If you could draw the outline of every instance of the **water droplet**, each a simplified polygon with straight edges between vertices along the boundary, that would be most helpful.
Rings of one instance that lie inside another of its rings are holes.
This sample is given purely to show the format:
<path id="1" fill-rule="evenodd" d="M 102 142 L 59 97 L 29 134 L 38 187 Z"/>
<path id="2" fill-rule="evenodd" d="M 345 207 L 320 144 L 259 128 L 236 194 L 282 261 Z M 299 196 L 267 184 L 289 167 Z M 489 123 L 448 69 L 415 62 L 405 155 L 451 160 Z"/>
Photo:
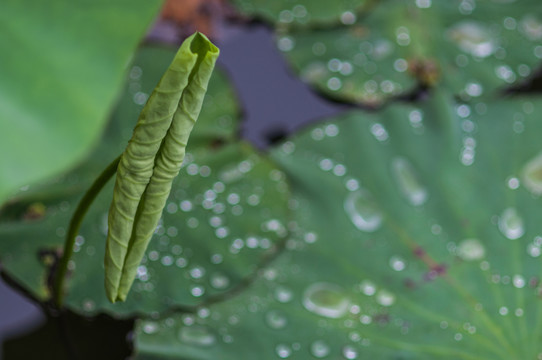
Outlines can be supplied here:
<path id="1" fill-rule="evenodd" d="M 358 357 L 358 353 L 355 348 L 354 348 L 351 346 L 347 346 L 343 347 L 342 353 L 345 359 L 347 359 L 352 360 L 357 358 Z"/>
<path id="2" fill-rule="evenodd" d="M 193 286 L 191 289 L 191 293 L 194 297 L 198 297 L 202 296 L 205 292 L 205 288 L 201 286 Z"/>
<path id="3" fill-rule="evenodd" d="M 333 173 L 337 176 L 344 176 L 346 173 L 346 168 L 345 166 L 341 164 L 336 164 L 333 169 Z"/>
<path id="4" fill-rule="evenodd" d="M 380 227 L 383 220 L 382 214 L 378 209 L 370 193 L 365 190 L 361 189 L 356 191 L 349 193 L 344 203 L 344 208 L 348 216 L 354 225 L 360 230 L 366 232 L 374 232 Z"/>
<path id="5" fill-rule="evenodd" d="M 325 158 L 320 161 L 319 166 L 322 170 L 327 171 L 331 170 L 332 169 L 334 165 L 332 160 L 327 158 Z"/>
<path id="6" fill-rule="evenodd" d="M 311 244 L 316 242 L 318 238 L 317 234 L 313 233 L 314 232 L 310 232 L 305 234 L 304 239 L 306 243 Z"/>
<path id="7" fill-rule="evenodd" d="M 531 73 L 531 69 L 528 65 L 522 64 L 520 65 L 519 65 L 517 69 L 520 76 L 524 77 L 528 77 Z"/>
<path id="8" fill-rule="evenodd" d="M 199 308 L 197 312 L 199 318 L 204 319 L 208 318 L 211 314 L 211 311 L 207 308 Z"/>
<path id="9" fill-rule="evenodd" d="M 306 17 L 308 13 L 306 7 L 302 5 L 297 5 L 293 7 L 292 11 L 295 17 L 300 18 Z"/>
<path id="10" fill-rule="evenodd" d="M 387 131 L 382 124 L 376 123 L 371 126 L 370 130 L 373 135 L 378 141 L 382 142 L 388 139 L 389 135 Z"/>
<path id="11" fill-rule="evenodd" d="M 283 344 L 280 344 L 276 346 L 275 350 L 277 354 L 280 358 L 287 358 L 291 355 L 292 351 L 287 345 Z"/>
<path id="12" fill-rule="evenodd" d="M 392 256 L 390 259 L 389 264 L 392 269 L 399 272 L 404 270 L 406 266 L 406 262 L 401 257 L 397 256 Z"/>
<path id="13" fill-rule="evenodd" d="M 456 111 L 457 115 L 461 117 L 461 118 L 465 118 L 471 115 L 471 110 L 469 106 L 465 104 L 460 104 L 462 105 L 457 106 Z"/>
<path id="14" fill-rule="evenodd" d="M 408 62 L 404 59 L 400 58 L 400 59 L 395 60 L 394 65 L 394 69 L 399 72 L 406 72 L 404 71 L 408 70 Z"/>
<path id="15" fill-rule="evenodd" d="M 517 22 L 514 18 L 510 17 L 506 17 L 503 22 L 504 27 L 508 30 L 512 30 L 516 29 L 517 23 Z"/>
<path id="16" fill-rule="evenodd" d="M 294 19 L 294 15 L 292 11 L 288 10 L 282 10 L 279 14 L 279 21 L 285 23 L 291 23 Z"/>
<path id="17" fill-rule="evenodd" d="M 173 257 L 169 255 L 165 255 L 167 256 L 162 257 L 161 262 L 164 266 L 171 266 L 173 263 Z"/>
<path id="18" fill-rule="evenodd" d="M 330 72 L 339 72 L 341 68 L 342 64 L 342 63 L 339 59 L 335 58 L 333 58 L 329 60 L 327 66 Z"/>
<path id="19" fill-rule="evenodd" d="M 180 204 L 180 208 L 182 211 L 187 212 L 191 211 L 193 207 L 192 203 L 188 200 L 182 200 Z"/>
<path id="20" fill-rule="evenodd" d="M 157 251 L 153 250 L 154 251 L 149 252 L 148 256 L 149 260 L 154 261 L 158 260 L 159 256 L 159 253 Z"/>
<path id="21" fill-rule="evenodd" d="M 382 305 L 387 307 L 393 305 L 395 301 L 395 295 L 394 295 L 390 292 L 385 290 L 381 290 L 377 293 L 376 298 L 376 300 L 378 304 Z"/>
<path id="22" fill-rule="evenodd" d="M 514 177 L 509 177 L 506 182 L 508 187 L 513 190 L 518 189 L 520 185 L 520 182 L 518 178 Z"/>
<path id="23" fill-rule="evenodd" d="M 216 337 L 211 330 L 206 327 L 202 326 L 185 326 L 180 329 L 179 334 L 179 338 L 181 342 L 188 344 L 206 347 L 211 346 L 216 343 Z"/>
<path id="24" fill-rule="evenodd" d="M 408 28 L 402 26 L 396 29 L 396 42 L 401 46 L 405 46 L 409 45 L 411 40 Z"/>
<path id="25" fill-rule="evenodd" d="M 318 341 L 313 342 L 310 347 L 310 351 L 313 356 L 317 358 L 323 358 L 330 354 L 330 348 L 325 342 L 321 340 L 316 340 Z"/>
<path id="26" fill-rule="evenodd" d="M 335 91 L 339 90 L 342 86 L 342 82 L 339 78 L 335 77 L 331 77 L 327 82 L 327 86 L 330 90 Z"/>
<path id="27" fill-rule="evenodd" d="M 277 45 L 279 49 L 280 50 L 284 52 L 288 52 L 292 50 L 295 46 L 295 44 L 294 39 L 288 36 L 281 37 L 278 41 Z"/>
<path id="28" fill-rule="evenodd" d="M 482 95 L 483 89 L 482 85 L 478 83 L 470 82 L 465 86 L 465 91 L 469 96 L 476 97 Z"/>
<path id="29" fill-rule="evenodd" d="M 522 31 L 529 39 L 533 41 L 537 41 L 542 40 L 542 23 L 535 17 L 531 15 L 527 15 L 521 20 L 520 25 Z"/>
<path id="30" fill-rule="evenodd" d="M 350 306 L 350 299 L 345 295 L 343 290 L 339 286 L 328 283 L 315 283 L 307 288 L 303 297 L 303 304 L 306 309 L 318 315 L 330 318 L 339 318 L 346 314 Z"/>
<path id="31" fill-rule="evenodd" d="M 153 334 L 157 332 L 158 332 L 159 328 L 158 324 L 155 322 L 148 321 L 144 323 L 142 327 L 143 332 L 147 334 Z"/>
<path id="32" fill-rule="evenodd" d="M 143 105 L 145 104 L 147 100 L 149 95 L 143 92 L 139 92 L 141 91 L 137 92 L 133 95 L 133 100 L 135 104 L 139 105 Z"/>
<path id="33" fill-rule="evenodd" d="M 313 44 L 312 50 L 315 56 L 321 56 L 325 54 L 327 49 L 325 44 L 321 42 L 317 42 Z"/>
<path id="34" fill-rule="evenodd" d="M 427 8 L 431 7 L 432 1 L 433 0 L 416 0 L 416 6 L 420 8 Z"/>
<path id="35" fill-rule="evenodd" d="M 468 136 L 463 138 L 463 147 L 461 151 L 460 159 L 463 165 L 468 166 L 472 165 L 474 162 L 475 158 L 475 154 L 476 140 L 472 137 Z"/>
<path id="36" fill-rule="evenodd" d="M 478 23 L 471 21 L 465 21 L 457 24 L 448 30 L 448 38 L 456 44 L 463 51 L 479 58 L 484 58 L 489 56 L 495 52 L 497 48 L 496 40 L 493 39 L 489 30 Z"/>
<path id="37" fill-rule="evenodd" d="M 422 127 L 423 127 L 423 115 L 422 111 L 418 110 L 412 110 L 409 114 L 409 121 L 412 127 L 418 129 Z"/>
<path id="38" fill-rule="evenodd" d="M 287 317 L 283 313 L 279 311 L 274 310 L 266 313 L 265 318 L 267 324 L 270 328 L 275 329 L 282 329 L 286 327 L 288 323 Z"/>
<path id="39" fill-rule="evenodd" d="M 376 286 L 371 281 L 365 280 L 360 285 L 360 289 L 365 295 L 370 296 L 374 295 L 376 292 Z"/>
<path id="40" fill-rule="evenodd" d="M 519 275 L 515 275 L 513 278 L 512 282 L 514 286 L 514 287 L 519 288 L 523 288 L 526 284 L 525 278 L 523 276 Z"/>
<path id="41" fill-rule="evenodd" d="M 458 256 L 467 261 L 471 261 L 478 260 L 482 259 L 485 255 L 485 249 L 481 242 L 477 239 L 471 238 L 473 239 L 466 239 L 460 242 L 458 246 L 457 251 Z"/>
<path id="42" fill-rule="evenodd" d="M 541 253 L 541 251 L 540 247 L 534 246 L 533 244 L 529 244 L 528 247 L 527 251 L 530 256 L 535 257 L 539 257 Z"/>
<path id="43" fill-rule="evenodd" d="M 355 179 L 348 179 L 345 184 L 346 188 L 350 191 L 355 191 L 359 189 L 359 181 Z"/>
<path id="44" fill-rule="evenodd" d="M 354 13 L 350 11 L 345 11 L 347 12 L 342 13 L 340 18 L 342 23 L 345 25 L 351 25 L 355 23 L 357 18 L 355 14 Z"/>
<path id="45" fill-rule="evenodd" d="M 230 282 L 229 278 L 225 275 L 221 273 L 217 272 L 213 273 L 210 277 L 210 283 L 213 288 L 221 290 L 226 288 L 229 286 Z"/>
<path id="46" fill-rule="evenodd" d="M 175 263 L 177 267 L 182 268 L 186 267 L 188 263 L 186 259 L 185 258 L 179 257 L 176 261 Z"/>
<path id="47" fill-rule="evenodd" d="M 282 286 L 280 286 L 275 289 L 275 297 L 279 302 L 283 303 L 287 303 L 291 301 L 293 297 L 293 295 L 292 291 Z"/>
<path id="48" fill-rule="evenodd" d="M 504 210 L 499 219 L 498 224 L 499 229 L 504 236 L 511 240 L 517 239 L 524 235 L 525 231 L 524 224 L 523 220 L 515 208 L 508 208 Z"/>
<path id="49" fill-rule="evenodd" d="M 427 201 L 428 195 L 427 190 L 422 186 L 412 165 L 405 158 L 397 158 L 392 161 L 392 171 L 402 193 L 407 199 L 411 205 L 418 206 L 423 204 Z"/>
<path id="50" fill-rule="evenodd" d="M 92 312 L 95 308 L 96 306 L 94 301 L 90 299 L 85 299 L 83 302 L 83 307 L 84 311 L 88 312 Z"/>
<path id="51" fill-rule="evenodd" d="M 198 279 L 202 278 L 205 274 L 205 268 L 197 266 L 189 270 L 190 276 L 194 279 Z"/>
<path id="52" fill-rule="evenodd" d="M 513 70 L 507 65 L 502 65 L 495 68 L 495 73 L 497 77 L 507 82 L 508 83 L 512 83 L 516 80 L 516 76 Z"/>
<path id="53" fill-rule="evenodd" d="M 529 161 L 522 169 L 522 182 L 529 191 L 535 195 L 542 195 L 542 153 L 537 156 Z"/>

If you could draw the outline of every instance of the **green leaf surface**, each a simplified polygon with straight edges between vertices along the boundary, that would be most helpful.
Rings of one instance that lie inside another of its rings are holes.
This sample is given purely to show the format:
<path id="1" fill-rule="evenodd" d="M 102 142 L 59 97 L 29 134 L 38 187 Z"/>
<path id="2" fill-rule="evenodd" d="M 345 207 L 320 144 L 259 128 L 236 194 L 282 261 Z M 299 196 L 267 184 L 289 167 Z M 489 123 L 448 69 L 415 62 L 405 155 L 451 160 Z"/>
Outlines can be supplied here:
<path id="1" fill-rule="evenodd" d="M 190 134 L 198 118 L 219 51 L 203 34 L 197 32 L 185 40 L 142 110 L 132 136 L 119 161 L 113 197 L 108 216 L 108 229 L 105 262 L 105 286 L 108 299 L 112 302 L 125 300 L 135 278 L 138 266 L 160 219 L 174 179 L 178 175 L 185 156 L 186 148 Z"/>
<path id="2" fill-rule="evenodd" d="M 361 11 L 366 4 L 371 2 L 366 0 L 340 0 L 334 1 L 288 0 L 267 1 L 265 0 L 231 0 L 233 4 L 239 12 L 245 15 L 264 19 L 279 26 L 302 25 L 317 25 L 341 21 L 348 23 L 351 19 L 356 17 L 356 12 Z"/>
<path id="3" fill-rule="evenodd" d="M 260 277 L 237 297 L 203 308 L 199 312 L 138 321 L 136 345 L 138 359 L 259 359 L 504 359 L 511 360 L 536 359 L 542 352 L 542 310 L 539 299 L 540 281 L 541 228 L 539 224 L 541 151 L 538 135 L 542 129 L 537 113 L 542 111 L 542 100 L 538 98 L 506 99 L 491 103 L 462 104 L 454 102 L 449 94 L 437 92 L 417 107 L 407 104 L 391 105 L 379 113 L 351 112 L 308 129 L 273 150 L 273 158 L 281 164 L 292 186 L 294 219 L 290 224 L 293 236 L 280 256 L 260 273 Z"/>
<path id="4" fill-rule="evenodd" d="M 2 154 L 0 182 L 0 203 L 22 186 L 57 175 L 83 159 L 97 142 L 121 87 L 125 69 L 138 43 L 159 9 L 161 2 L 141 0 L 131 1 L 120 0 L 110 1 L 65 1 L 7 0 L 2 3 L 0 45 L 3 50 L 0 55 L 0 126 L 3 130 L 0 140 L 0 150 Z"/>
<path id="5" fill-rule="evenodd" d="M 361 17 L 352 25 L 313 29 L 301 29 L 278 32 L 277 45 L 302 78 L 327 96 L 348 102 L 377 105 L 392 97 L 408 94 L 420 83 L 431 85 L 439 83 L 466 100 L 483 96 L 490 96 L 507 86 L 519 84 L 527 78 L 540 66 L 542 57 L 542 3 L 535 0 L 526 0 L 517 2 L 487 1 L 470 2 L 442 1 L 387 0 L 381 1 L 365 16 Z"/>
<path id="6" fill-rule="evenodd" d="M 171 307 L 188 307 L 219 298 L 237 290 L 281 245 L 285 236 L 288 190 L 283 174 L 264 156 L 258 154 L 253 148 L 236 137 L 239 114 L 236 100 L 225 76 L 216 71 L 211 79 L 199 120 L 193 132 L 196 143 L 189 142 L 184 164 L 179 177 L 175 180 L 161 221 L 137 275 L 133 291 L 125 304 L 109 304 L 103 288 L 103 261 L 107 228 L 107 213 L 113 190 L 112 183 L 100 194 L 86 216 L 74 249 L 75 253 L 70 266 L 72 273 L 67 282 L 66 306 L 76 311 L 92 315 L 102 311 L 119 315 L 168 311 Z M 41 249 L 59 249 L 62 245 L 69 220 L 78 200 L 96 175 L 125 147 L 142 106 L 139 99 L 150 93 L 174 55 L 170 49 L 145 48 L 135 60 L 125 94 L 100 146 L 83 166 L 53 183 L 30 188 L 4 209 L 0 217 L 0 256 L 4 270 L 43 301 L 49 297 L 46 285 L 48 270 L 37 258 Z M 44 217 L 40 218 L 39 209 L 32 209 L 36 204 L 44 204 Z M 54 256 L 48 255 L 44 259 L 53 264 Z"/>

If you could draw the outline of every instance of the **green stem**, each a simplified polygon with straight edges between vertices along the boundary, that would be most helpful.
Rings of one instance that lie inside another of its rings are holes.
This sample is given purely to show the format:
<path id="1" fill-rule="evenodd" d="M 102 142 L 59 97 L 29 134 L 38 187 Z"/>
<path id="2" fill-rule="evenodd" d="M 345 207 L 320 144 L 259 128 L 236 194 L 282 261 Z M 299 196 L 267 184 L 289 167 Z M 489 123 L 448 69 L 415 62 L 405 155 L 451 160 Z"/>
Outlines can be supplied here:
<path id="1" fill-rule="evenodd" d="M 96 179 L 80 201 L 70 221 L 66 237 L 63 254 L 57 266 L 53 289 L 54 302 L 58 308 L 62 308 L 64 283 L 69 261 L 72 257 L 75 239 L 78 234 L 82 221 L 92 203 L 102 189 L 109 180 L 116 172 L 121 156 L 112 161 Z"/>

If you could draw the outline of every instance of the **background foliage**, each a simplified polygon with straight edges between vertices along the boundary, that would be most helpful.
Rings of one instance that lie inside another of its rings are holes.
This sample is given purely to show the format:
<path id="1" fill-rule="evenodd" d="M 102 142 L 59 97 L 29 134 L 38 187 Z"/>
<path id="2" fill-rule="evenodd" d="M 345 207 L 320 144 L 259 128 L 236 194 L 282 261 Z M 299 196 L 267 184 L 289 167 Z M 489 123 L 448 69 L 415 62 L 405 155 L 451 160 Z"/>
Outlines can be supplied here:
<path id="1" fill-rule="evenodd" d="M 541 356 L 542 310 L 539 305 L 542 234 L 537 220 L 542 188 L 540 147 L 538 141 L 542 100 L 536 92 L 536 76 L 542 55 L 542 9 L 538 1 L 469 0 L 441 2 L 426 0 L 406 1 L 272 2 L 237 0 L 228 5 L 220 1 L 202 2 L 192 7 L 220 37 L 216 19 L 263 21 L 274 27 L 277 46 L 299 76 L 321 94 L 351 105 L 350 110 L 334 118 L 321 119 L 262 152 L 239 138 L 242 112 L 226 74 L 214 73 L 200 118 L 189 143 L 189 153 L 126 303 L 110 305 L 104 297 L 102 264 L 107 207 L 111 196 L 111 187 L 102 192 L 84 222 L 71 264 L 65 303 L 70 312 L 53 313 L 42 331 L 6 344 L 6 359 L 15 358 L 23 349 L 53 337 L 82 350 L 86 346 L 76 334 L 84 334 L 88 324 L 78 316 L 93 318 L 94 328 L 118 329 L 111 337 L 123 344 L 127 329 L 133 328 L 133 357 L 141 359 L 253 359 L 309 359 L 536 359 Z M 79 166 L 52 180 L 32 183 L 10 198 L 0 211 L 0 257 L 5 274 L 46 307 L 51 295 L 49 282 L 72 210 L 96 174 L 123 149 L 144 102 L 171 59 L 174 50 L 142 44 L 126 71 L 125 87 L 100 142 Z M 114 94 L 99 106 L 100 116 L 71 104 L 91 119 L 97 135 Z M 95 62 L 86 66 L 120 83 L 123 61 L 116 70 Z M 41 179 L 74 163 L 75 149 L 59 168 L 34 169 Z M 40 141 L 68 140 L 65 126 L 60 133 L 53 129 L 55 139 L 42 132 Z M 6 191 L 37 179 L 38 175 L 5 185 Z M 55 327 L 74 330 L 72 337 L 53 335 Z M 114 47 L 117 33 L 95 42 Z M 88 89 L 78 81 L 64 89 Z M 56 358 L 74 354 L 59 347 Z M 48 112 L 42 112 L 40 124 L 48 124 Z M 87 142 L 79 141 L 78 151 L 86 152 Z M 137 19 L 149 18 L 152 11 L 147 9 Z M 24 101 L 14 93 L 13 105 Z M 76 356 L 92 358 L 85 350 Z M 25 164 L 15 155 L 10 161 Z M 126 29 L 137 40 L 137 31 Z"/>

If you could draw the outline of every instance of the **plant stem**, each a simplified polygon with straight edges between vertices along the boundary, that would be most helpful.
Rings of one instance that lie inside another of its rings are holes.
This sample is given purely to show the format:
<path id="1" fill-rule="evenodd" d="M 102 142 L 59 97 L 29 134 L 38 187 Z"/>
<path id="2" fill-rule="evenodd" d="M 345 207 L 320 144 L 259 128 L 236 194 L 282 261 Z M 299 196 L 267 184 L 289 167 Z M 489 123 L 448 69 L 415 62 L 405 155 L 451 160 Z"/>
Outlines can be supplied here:
<path id="1" fill-rule="evenodd" d="M 119 156 L 108 165 L 104 170 L 96 179 L 80 201 L 70 221 L 64 246 L 64 250 L 56 269 L 56 273 L 53 288 L 54 303 L 58 308 L 62 308 L 64 283 L 69 261 L 72 257 L 75 240 L 80 228 L 83 219 L 92 203 L 108 181 L 116 172 L 121 156 Z"/>

